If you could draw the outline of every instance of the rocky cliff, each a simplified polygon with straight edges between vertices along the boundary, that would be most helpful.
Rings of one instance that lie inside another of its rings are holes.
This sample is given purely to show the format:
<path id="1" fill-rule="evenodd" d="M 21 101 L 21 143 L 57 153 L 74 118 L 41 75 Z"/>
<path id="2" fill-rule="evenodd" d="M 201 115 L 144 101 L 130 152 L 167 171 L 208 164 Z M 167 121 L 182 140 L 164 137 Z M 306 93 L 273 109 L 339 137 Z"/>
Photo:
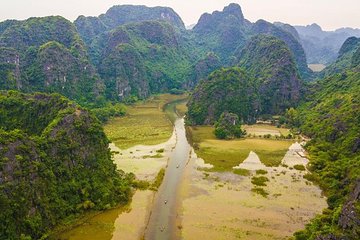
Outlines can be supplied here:
<path id="1" fill-rule="evenodd" d="M 27 95 L 16 92 L 0 92 L 0 222 L 1 220 L 0 235 L 2 239 L 19 239 L 26 236 L 35 239 L 39 239 L 50 229 L 64 219 L 84 212 L 90 209 L 106 209 L 114 206 L 120 202 L 127 202 L 130 196 L 130 188 L 131 176 L 126 175 L 122 172 L 117 171 L 115 165 L 112 161 L 107 139 L 98 120 L 88 112 L 80 108 L 60 95 L 49 95 L 41 94 Z"/>

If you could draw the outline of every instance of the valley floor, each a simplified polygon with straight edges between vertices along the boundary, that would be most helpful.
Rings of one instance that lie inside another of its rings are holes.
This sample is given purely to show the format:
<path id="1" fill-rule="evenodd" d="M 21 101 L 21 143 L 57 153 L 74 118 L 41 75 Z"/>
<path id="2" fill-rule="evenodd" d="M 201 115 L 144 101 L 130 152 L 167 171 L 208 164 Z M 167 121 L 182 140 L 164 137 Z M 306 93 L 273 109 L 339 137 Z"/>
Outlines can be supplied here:
<path id="1" fill-rule="evenodd" d="M 187 129 L 192 139 L 194 148 L 191 152 L 181 184 L 177 214 L 176 227 L 180 234 L 178 238 L 187 239 L 287 239 L 296 231 L 302 229 L 307 222 L 316 214 L 326 207 L 326 200 L 321 194 L 321 190 L 303 177 L 307 173 L 306 169 L 295 167 L 301 165 L 305 166 L 308 161 L 304 156 L 303 150 L 300 145 L 293 140 L 276 139 L 276 136 L 286 135 L 289 130 L 266 125 L 243 126 L 252 137 L 239 140 L 217 140 L 213 135 L 213 129 L 209 127 L 199 127 Z M 138 128 L 156 129 L 147 133 L 143 138 L 137 139 L 137 132 L 127 129 L 125 135 L 129 140 L 127 144 L 119 145 L 116 140 L 111 146 L 117 166 L 126 172 L 133 172 L 139 180 L 153 182 L 160 170 L 167 167 L 169 159 L 176 144 L 176 135 L 174 131 L 164 143 L 164 135 L 157 133 L 157 127 L 163 116 L 161 104 L 151 108 L 153 112 L 160 111 L 160 118 L 155 117 L 145 123 L 141 120 Z M 59 239 L 142 239 L 149 219 L 149 215 L 156 198 L 156 192 L 148 190 L 143 191 L 137 190 L 129 206 L 108 211 L 95 217 L 79 227 L 63 234 Z M 110 138 L 124 130 L 117 127 L 118 121 L 125 126 L 134 120 L 131 115 L 126 118 L 115 120 L 105 127 L 113 132 Z M 175 108 L 179 112 L 186 112 L 185 105 L 182 103 Z M 144 119 L 140 110 L 134 118 Z M 267 134 L 272 136 L 268 139 L 258 136 Z M 136 106 L 137 111 L 143 106 Z"/>

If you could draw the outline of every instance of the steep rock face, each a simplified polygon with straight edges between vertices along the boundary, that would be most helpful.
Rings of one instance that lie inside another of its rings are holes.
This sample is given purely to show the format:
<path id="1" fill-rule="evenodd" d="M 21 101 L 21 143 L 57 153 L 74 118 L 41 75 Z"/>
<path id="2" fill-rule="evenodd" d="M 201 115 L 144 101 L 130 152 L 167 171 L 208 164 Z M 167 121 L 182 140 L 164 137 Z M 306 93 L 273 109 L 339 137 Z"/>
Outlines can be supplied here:
<path id="1" fill-rule="evenodd" d="M 298 109 L 297 120 L 299 122 L 298 126 L 301 131 L 312 139 L 306 146 L 311 158 L 311 163 L 309 167 L 313 175 L 312 175 L 324 190 L 327 197 L 329 208 L 323 211 L 323 214 L 313 219 L 303 232 L 299 233 L 297 239 L 316 239 L 316 236 L 322 236 L 317 239 L 359 239 L 360 235 L 359 220 L 360 215 L 359 206 L 359 184 L 360 174 L 359 170 L 360 156 L 360 119 L 359 115 L 360 107 L 360 72 L 356 72 L 350 68 L 339 74 L 335 74 L 319 81 L 309 89 L 310 95 L 306 96 L 307 102 L 302 104 Z"/>
<path id="2" fill-rule="evenodd" d="M 305 53 L 301 45 L 293 35 L 296 31 L 290 26 L 284 25 L 280 27 L 262 20 L 260 20 L 253 24 L 244 18 L 240 6 L 236 4 L 231 4 L 227 7 L 225 7 L 223 11 L 216 11 L 211 14 L 206 13 L 202 15 L 199 21 L 192 31 L 195 35 L 196 39 L 197 48 L 202 49 L 204 53 L 212 51 L 216 53 L 220 58 L 223 65 L 232 65 L 239 50 L 243 48 L 247 41 L 254 35 L 263 34 L 274 36 L 284 41 L 288 46 L 294 55 L 301 77 L 306 78 L 310 77 L 310 71 L 307 66 Z"/>
<path id="3" fill-rule="evenodd" d="M 247 73 L 252 75 L 256 82 L 261 100 L 259 114 L 280 114 L 287 108 L 295 106 L 300 99 L 301 85 L 293 56 L 286 43 L 274 37 L 265 35 L 259 35 L 250 39 L 249 42 L 240 53 L 239 62 L 239 66 L 245 69 Z"/>
<path id="4" fill-rule="evenodd" d="M 287 32 L 282 30 L 274 25 L 263 20 L 259 20 L 253 25 L 252 30 L 254 33 L 261 34 L 265 34 L 277 37 L 278 38 L 285 42 L 293 54 L 294 55 L 296 64 L 300 74 L 302 78 L 307 79 L 310 75 L 310 71 L 307 66 L 306 57 L 305 53 L 301 45 L 291 34 Z"/>
<path id="5" fill-rule="evenodd" d="M 360 180 L 359 178 L 356 182 L 354 187 L 351 193 L 349 198 L 343 207 L 339 217 L 339 223 L 338 223 L 341 228 L 348 231 L 353 232 L 354 237 L 355 235 L 360 236 L 360 212 L 358 208 L 360 205 Z"/>
<path id="6" fill-rule="evenodd" d="M 107 96 L 117 97 L 121 99 L 128 97 L 132 95 L 138 97 L 143 98 L 147 97 L 150 93 L 155 93 L 167 91 L 174 88 L 180 89 L 190 74 L 191 68 L 190 54 L 189 49 L 184 46 L 181 37 L 174 27 L 164 22 L 152 21 L 146 21 L 140 23 L 126 24 L 121 26 L 105 35 L 99 42 L 98 49 L 100 49 L 100 58 L 99 71 L 107 86 L 107 90 L 111 91 L 116 88 L 116 92 L 108 92 Z"/>
<path id="7" fill-rule="evenodd" d="M 240 25 L 244 24 L 245 19 L 242 12 L 241 7 L 238 5 L 233 3 L 223 9 L 223 11 L 216 11 L 211 14 L 206 13 L 201 16 L 198 22 L 194 27 L 193 30 L 198 33 L 210 33 L 214 30 L 220 30 L 218 26 L 216 25 L 222 24 L 222 26 L 226 26 L 238 24 Z"/>
<path id="8" fill-rule="evenodd" d="M 320 26 L 316 24 L 313 24 L 305 26 L 295 26 L 295 27 L 299 34 L 301 39 L 301 42 L 305 50 L 308 62 L 309 63 L 320 63 L 328 65 L 336 61 L 340 49 L 346 39 L 353 36 L 360 37 L 360 30 L 358 29 L 344 28 L 333 31 L 326 31 L 322 30 Z"/>
<path id="9" fill-rule="evenodd" d="M 81 36 L 85 42 L 89 44 L 93 38 L 101 34 L 114 29 L 121 25 L 138 22 L 159 20 L 157 21 L 164 21 L 180 29 L 184 30 L 185 26 L 180 17 L 175 11 L 170 8 L 166 7 L 152 7 L 129 5 L 118 5 L 110 8 L 106 13 L 101 15 L 98 17 L 91 17 L 79 16 L 74 22 Z"/>
<path id="10" fill-rule="evenodd" d="M 126 23 L 133 22 L 139 22 L 153 20 L 160 20 L 169 22 L 170 24 L 180 28 L 185 29 L 184 23 L 179 16 L 173 9 L 166 7 L 152 7 L 128 5 L 118 5 L 120 6 L 115 6 L 111 8 L 105 14 L 98 16 L 108 27 L 113 28 Z"/>
<path id="11" fill-rule="evenodd" d="M 243 122 L 253 122 L 259 115 L 266 114 L 281 114 L 288 108 L 296 106 L 300 99 L 301 85 L 294 58 L 286 43 L 274 37 L 266 35 L 257 35 L 249 40 L 249 42 L 239 54 L 238 63 L 237 65 L 243 69 L 237 68 L 231 68 L 219 70 L 212 73 L 208 78 L 201 81 L 194 91 L 188 103 L 189 110 L 187 117 L 190 124 L 213 124 L 224 111 L 232 112 L 238 115 Z"/>
<path id="12" fill-rule="evenodd" d="M 20 77 L 20 56 L 16 50 L 12 48 L 0 47 L 0 89 L 21 89 L 22 85 L 22 84 Z"/>
<path id="13" fill-rule="evenodd" d="M 355 71 L 359 71 L 360 69 L 359 70 L 360 62 L 360 48 L 359 46 L 353 55 L 351 60 L 352 66 L 353 68 L 354 66 L 357 70 Z"/>
<path id="14" fill-rule="evenodd" d="M 360 38 L 353 37 L 349 37 L 351 38 L 346 39 L 342 46 L 341 47 L 338 53 L 338 58 L 340 58 L 346 54 L 347 54 L 354 51 L 358 46 L 360 43 Z"/>
<path id="15" fill-rule="evenodd" d="M 17 23 L 19 21 L 15 20 L 6 20 L 2 22 L 0 22 L 0 35 L 8 28 Z"/>
<path id="16" fill-rule="evenodd" d="M 301 43 L 301 40 L 299 35 L 296 29 L 296 28 L 289 24 L 278 22 L 274 22 L 274 25 L 289 33 L 300 43 Z"/>
<path id="17" fill-rule="evenodd" d="M 330 76 L 334 74 L 341 73 L 357 66 L 358 66 L 358 59 L 360 51 L 360 38 L 350 37 L 345 41 L 338 54 L 338 57 L 336 61 L 327 67 L 321 72 L 320 73 L 320 77 L 326 77 Z"/>
<path id="18" fill-rule="evenodd" d="M 119 43 L 106 57 L 102 62 L 99 71 L 102 76 L 106 79 L 106 96 L 110 99 L 119 99 L 121 100 L 131 95 L 137 96 L 141 98 L 146 98 L 150 93 L 149 81 L 142 58 L 138 51 L 134 47 L 127 43 Z"/>
<path id="19" fill-rule="evenodd" d="M 77 33 L 74 25 L 69 21 L 64 18 L 60 17 L 45 17 L 43 18 L 30 18 L 24 21 L 19 21 L 6 29 L 0 36 L 0 46 L 11 47 L 21 52 L 25 52 L 29 46 L 34 46 L 38 47 L 50 41 L 56 41 L 62 44 L 68 48 L 71 48 L 75 42 L 81 41 Z"/>
<path id="20" fill-rule="evenodd" d="M 225 111 L 237 114 L 242 121 L 249 122 L 254 121 L 259 105 L 259 100 L 254 82 L 242 69 L 233 67 L 235 68 L 228 68 L 215 71 L 206 79 L 200 82 L 198 86 L 195 89 L 188 103 L 188 107 L 187 120 L 189 124 L 197 125 L 206 124 L 213 124 L 220 116 Z"/>
<path id="21" fill-rule="evenodd" d="M 193 89 L 191 88 L 193 88 L 197 85 L 199 81 L 205 78 L 212 72 L 220 68 L 221 67 L 221 63 L 220 59 L 215 53 L 211 52 L 210 52 L 202 59 L 197 62 L 193 67 L 193 73 L 191 77 L 191 79 L 187 84 L 187 88 Z"/>
<path id="22" fill-rule="evenodd" d="M 40 91 L 53 92 L 57 92 L 83 103 L 93 102 L 103 91 L 103 85 L 94 68 L 88 59 L 85 47 L 73 24 L 67 20 L 61 17 L 46 17 L 44 18 L 33 18 L 23 21 L 17 21 L 9 25 L 0 36 L 0 62 L 2 75 L 0 82 L 1 89 L 15 89 L 27 92 Z"/>
<path id="23" fill-rule="evenodd" d="M 115 205 L 121 201 L 126 202 L 129 198 L 131 177 L 117 171 L 112 161 L 107 139 L 98 120 L 86 111 L 78 107 L 59 95 L 47 95 L 43 94 L 27 95 L 9 91 L 11 92 L 0 92 L 0 219 L 2 223 L 0 227 L 0 236 L 5 239 L 19 239 L 21 235 L 39 239 L 51 228 L 63 219 L 72 215 L 81 213 L 89 209 L 105 209 Z"/>
<path id="24" fill-rule="evenodd" d="M 231 59 L 228 59 L 238 47 L 243 45 L 246 41 L 247 33 L 247 29 L 249 28 L 250 22 L 244 19 L 240 5 L 235 4 L 231 4 L 220 11 L 216 11 L 211 14 L 206 13 L 202 15 L 197 23 L 192 30 L 196 36 L 196 40 L 200 48 L 207 52 L 215 52 L 221 59 L 223 63 L 229 63 Z"/>
<path id="25" fill-rule="evenodd" d="M 107 31 L 108 27 L 97 17 L 91 17 L 79 16 L 74 23 L 79 33 L 82 38 L 87 44 L 91 44 L 91 43 L 95 37 Z"/>

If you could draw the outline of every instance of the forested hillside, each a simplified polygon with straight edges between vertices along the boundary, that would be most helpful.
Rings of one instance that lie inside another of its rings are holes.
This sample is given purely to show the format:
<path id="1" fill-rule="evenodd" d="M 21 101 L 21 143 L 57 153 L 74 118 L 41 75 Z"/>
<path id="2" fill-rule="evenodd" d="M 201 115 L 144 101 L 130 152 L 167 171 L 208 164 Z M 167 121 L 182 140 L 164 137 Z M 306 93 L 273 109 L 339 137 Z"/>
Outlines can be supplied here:
<path id="1" fill-rule="evenodd" d="M 187 117 L 190 124 L 212 124 L 219 118 L 222 113 L 226 111 L 234 113 L 238 115 L 242 121 L 249 123 L 255 122 L 256 118 L 265 114 L 283 114 L 285 110 L 296 105 L 300 99 L 301 87 L 301 82 L 299 78 L 294 58 L 286 43 L 274 37 L 266 35 L 259 35 L 250 39 L 238 56 L 238 66 L 243 69 L 234 68 L 224 69 L 214 72 L 206 79 L 200 82 L 193 92 L 188 104 L 189 109 Z"/>
<path id="2" fill-rule="evenodd" d="M 349 37 L 344 43 L 340 49 L 338 53 L 338 57 L 335 62 L 330 65 L 323 70 L 320 74 L 319 73 L 320 77 L 324 77 L 331 76 L 331 75 L 343 72 L 349 69 L 350 68 L 355 67 L 359 63 L 357 58 L 359 57 L 359 52 L 357 53 L 355 52 L 360 51 L 360 38 L 353 37 Z"/>
<path id="3" fill-rule="evenodd" d="M 81 16 L 73 23 L 59 16 L 0 21 L 0 223 L 0 239 L 33 239 L 46 238 L 49 231 L 67 219 L 76 217 L 90 210 L 104 210 L 129 201 L 133 175 L 116 170 L 100 120 L 104 122 L 110 117 L 124 115 L 126 111 L 125 104 L 132 104 L 158 93 L 176 93 L 191 92 L 185 121 L 190 125 L 211 125 L 226 118 L 229 123 L 238 122 L 237 129 L 241 123 L 254 124 L 258 119 L 276 115 L 294 131 L 311 139 L 306 145 L 310 161 L 306 178 L 319 184 L 327 198 L 329 208 L 310 222 L 305 230 L 295 233 L 296 239 L 337 240 L 360 239 L 360 38 L 350 36 L 340 48 L 340 43 L 350 34 L 357 34 L 357 30 L 345 29 L 325 33 L 319 26 L 295 27 L 282 23 L 270 23 L 262 19 L 252 23 L 245 18 L 239 4 L 231 4 L 220 11 L 203 14 L 192 30 L 187 30 L 178 14 L 170 8 L 125 5 L 112 7 L 107 12 L 96 17 Z M 312 62 L 329 64 L 322 72 L 315 74 L 306 66 Z M 291 116 L 285 113 L 291 108 Z"/>
<path id="4" fill-rule="evenodd" d="M 27 236 L 33 239 L 39 239 L 58 223 L 65 219 L 92 209 L 98 210 L 111 208 L 121 202 L 126 203 L 130 198 L 131 191 L 130 187 L 132 176 L 117 170 L 112 161 L 107 139 L 99 122 L 95 117 L 60 95 L 52 95 L 40 94 L 28 95 L 12 91 L 6 92 L 2 91 L 0 95 L 0 220 L 0 239 L 19 239 Z"/>
<path id="5" fill-rule="evenodd" d="M 198 48 L 205 52 L 213 51 L 220 57 L 223 65 L 233 65 L 236 60 L 236 53 L 243 48 L 249 39 L 255 35 L 262 34 L 270 35 L 278 38 L 282 40 L 287 44 L 294 56 L 296 64 L 300 74 L 304 78 L 310 78 L 310 71 L 307 67 L 305 53 L 301 45 L 295 37 L 290 33 L 275 25 L 260 19 L 257 23 L 252 23 L 244 18 L 241 8 L 238 4 L 230 4 L 229 6 L 225 7 L 223 11 L 216 11 L 211 14 L 206 13 L 202 15 L 198 22 L 194 27 L 192 31 Z"/>
<path id="6" fill-rule="evenodd" d="M 300 41 L 302 45 L 305 50 L 307 56 L 307 60 L 309 64 L 316 64 L 320 63 L 326 65 L 333 63 L 338 57 L 338 52 L 346 39 L 350 37 L 360 37 L 360 29 L 344 28 L 337 29 L 334 31 L 327 31 L 323 30 L 320 26 L 314 23 L 310 25 L 304 26 L 295 26 L 296 29 L 300 37 Z"/>
<path id="7" fill-rule="evenodd" d="M 222 11 L 203 15 L 193 30 L 186 30 L 180 17 L 171 8 L 124 5 L 111 7 L 106 13 L 96 17 L 81 16 L 73 23 L 61 17 L 30 18 L 24 21 L 5 21 L 0 24 L 0 89 L 15 89 L 27 92 L 39 91 L 60 93 L 86 106 L 104 106 L 106 101 L 131 101 L 145 98 L 154 93 L 169 92 L 179 92 L 194 88 L 197 83 L 213 71 L 223 66 L 235 65 L 239 52 L 250 38 L 259 34 L 265 34 L 277 37 L 286 43 L 295 57 L 295 62 L 301 76 L 308 79 L 310 73 L 306 66 L 305 54 L 300 44 L 292 34 L 272 24 L 262 20 L 253 24 L 244 18 L 240 6 L 236 4 L 231 4 Z"/>
<path id="8" fill-rule="evenodd" d="M 171 25 L 165 22 L 153 21 L 145 21 L 138 23 L 132 23 L 121 26 L 99 38 L 98 40 L 92 47 L 94 51 L 98 51 L 99 71 L 100 75 L 105 81 L 107 99 L 115 100 L 133 96 L 144 99 L 152 93 L 167 92 L 173 89 L 181 90 L 191 72 L 190 51 L 187 47 L 180 33 Z"/>
<path id="9" fill-rule="evenodd" d="M 104 89 L 103 84 L 89 60 L 87 56 L 86 48 L 75 28 L 74 24 L 61 17 L 46 17 L 42 18 L 33 18 L 23 21 L 15 21 L 1 23 L 6 26 L 0 36 L 0 85 L 1 89 L 15 89 L 27 92 L 39 91 L 60 93 L 83 104 L 96 101 L 101 95 Z"/>
<path id="10" fill-rule="evenodd" d="M 323 214 L 317 217 L 307 226 L 305 231 L 300 232 L 296 234 L 298 239 L 360 239 L 360 210 L 359 206 L 360 198 L 360 165 L 360 100 L 360 74 L 359 67 L 355 62 L 352 67 L 344 68 L 342 73 L 334 74 L 324 79 L 320 80 L 311 87 L 311 92 L 307 97 L 307 101 L 298 108 L 297 120 L 295 125 L 306 135 L 313 139 L 307 144 L 307 149 L 310 154 L 310 169 L 313 174 L 308 177 L 319 183 L 328 198 L 329 209 L 325 210 Z M 359 57 L 357 53 L 352 57 L 355 59 Z M 342 49 L 347 48 L 347 42 Z"/>

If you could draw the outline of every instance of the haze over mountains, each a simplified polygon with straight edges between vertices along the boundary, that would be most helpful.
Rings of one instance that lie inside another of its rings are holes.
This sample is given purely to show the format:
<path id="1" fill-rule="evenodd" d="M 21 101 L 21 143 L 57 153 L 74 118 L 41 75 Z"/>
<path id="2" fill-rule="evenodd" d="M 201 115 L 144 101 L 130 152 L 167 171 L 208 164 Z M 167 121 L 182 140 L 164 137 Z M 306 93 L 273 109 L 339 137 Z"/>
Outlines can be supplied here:
<path id="1" fill-rule="evenodd" d="M 352 37 L 360 37 L 360 29 L 346 28 L 341 28 L 334 31 L 323 31 L 319 25 L 315 24 L 304 26 L 294 26 L 298 33 L 307 56 L 307 60 L 309 64 L 315 64 L 319 63 L 327 65 L 335 61 L 338 55 L 338 52 L 343 44 L 347 38 Z"/>
<path id="2" fill-rule="evenodd" d="M 328 64 L 334 61 L 342 43 L 350 33 L 359 34 L 356 30 L 344 29 L 333 32 L 324 32 L 314 25 L 306 27 L 297 27 L 297 31 L 292 26 L 278 23 L 272 24 L 262 20 L 252 23 L 244 18 L 240 6 L 236 4 L 231 4 L 222 10 L 203 14 L 192 30 L 186 30 L 181 18 L 170 8 L 123 5 L 113 7 L 98 17 L 87 17 L 81 16 L 73 23 L 61 17 L 32 18 L 24 21 L 7 21 L 0 23 L 0 50 L 1 70 L 0 88 L 5 89 L 16 89 L 28 92 L 36 91 L 59 92 L 86 105 L 93 104 L 101 104 L 102 99 L 123 100 L 134 97 L 145 98 L 152 93 L 163 92 L 171 90 L 178 91 L 193 87 L 202 78 L 220 66 L 230 66 L 235 64 L 237 56 L 252 37 L 258 34 L 272 35 L 284 41 L 293 53 L 300 76 L 304 79 L 311 79 L 311 71 L 306 64 L 315 62 Z M 203 61 L 212 61 L 208 65 Z M 320 54 L 323 50 L 327 55 Z"/>

